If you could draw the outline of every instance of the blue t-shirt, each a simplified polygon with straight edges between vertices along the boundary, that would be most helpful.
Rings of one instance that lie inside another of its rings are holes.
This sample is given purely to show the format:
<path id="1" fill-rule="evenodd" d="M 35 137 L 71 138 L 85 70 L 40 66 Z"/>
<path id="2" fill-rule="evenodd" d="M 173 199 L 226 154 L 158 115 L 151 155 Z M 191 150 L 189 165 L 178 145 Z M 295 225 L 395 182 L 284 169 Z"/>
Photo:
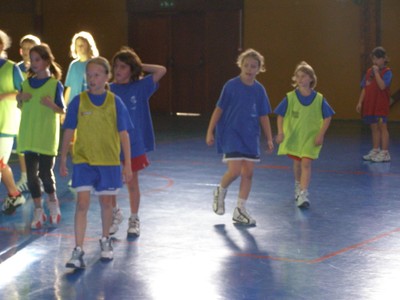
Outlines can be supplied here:
<path id="1" fill-rule="evenodd" d="M 63 124 L 63 129 L 73 129 L 73 130 L 77 128 L 78 118 L 78 114 L 80 102 L 80 95 L 76 95 L 72 100 L 67 107 L 67 111 L 65 120 Z M 126 108 L 121 99 L 117 96 L 115 96 L 116 109 L 117 119 L 117 128 L 119 132 L 131 129 L 133 126 L 130 120 L 128 112 Z M 106 98 L 106 92 L 100 95 L 96 95 L 88 93 L 90 99 L 93 104 L 97 106 L 101 106 L 104 102 Z"/>
<path id="2" fill-rule="evenodd" d="M 216 105 L 223 111 L 221 117 L 217 124 L 216 131 L 217 151 L 224 154 L 228 153 L 237 152 L 248 155 L 256 156 L 260 156 L 260 117 L 268 115 L 271 111 L 268 95 L 264 87 L 256 80 L 252 86 L 245 85 L 238 76 L 228 81 L 224 86 L 219 99 Z"/>
<path id="3" fill-rule="evenodd" d="M 71 62 L 68 69 L 64 86 L 71 88 L 69 100 L 71 100 L 76 96 L 87 89 L 86 74 L 86 69 L 87 61 L 83 62 L 79 61 L 79 59 L 76 59 Z"/>
<path id="4" fill-rule="evenodd" d="M 13 70 L 13 77 L 14 89 L 18 91 L 21 90 L 21 83 L 22 83 L 24 79 L 22 74 L 21 71 L 18 66 L 14 63 Z M 0 58 L 0 68 L 5 64 L 7 60 Z"/>
<path id="5" fill-rule="evenodd" d="M 314 90 L 312 90 L 311 94 L 307 96 L 303 96 L 297 88 L 295 91 L 297 97 L 302 105 L 306 106 L 310 105 L 316 96 L 317 92 Z M 322 115 L 324 119 L 330 117 L 335 114 L 334 110 L 332 109 L 325 98 L 324 97 L 322 104 Z M 287 97 L 285 96 L 283 100 L 279 103 L 277 107 L 275 108 L 274 113 L 281 116 L 285 116 L 288 104 Z"/>
<path id="6" fill-rule="evenodd" d="M 128 109 L 129 115 L 134 126 L 134 128 L 129 131 L 131 146 L 131 152 L 132 158 L 139 156 L 147 152 L 153 151 L 155 148 L 155 140 L 153 127 L 149 104 L 149 100 L 158 88 L 158 83 L 154 82 L 152 75 L 148 75 L 140 80 L 131 82 L 126 84 L 122 84 L 110 83 L 110 90 L 120 97 Z"/>

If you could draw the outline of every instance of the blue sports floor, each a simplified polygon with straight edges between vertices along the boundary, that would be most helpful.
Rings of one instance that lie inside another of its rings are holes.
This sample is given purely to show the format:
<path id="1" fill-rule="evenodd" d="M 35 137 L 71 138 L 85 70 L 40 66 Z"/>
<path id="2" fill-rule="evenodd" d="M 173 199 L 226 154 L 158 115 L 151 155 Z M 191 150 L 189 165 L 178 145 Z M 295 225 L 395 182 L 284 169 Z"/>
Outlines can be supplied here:
<path id="1" fill-rule="evenodd" d="M 370 150 L 370 131 L 361 122 L 333 121 L 319 159 L 314 162 L 310 191 L 311 208 L 307 210 L 299 210 L 295 205 L 293 197 L 293 180 L 290 158 L 264 154 L 255 171 L 252 191 L 246 208 L 258 222 L 256 227 L 235 226 L 231 220 L 236 201 L 239 180 L 233 183 L 227 194 L 225 216 L 218 216 L 211 211 L 212 192 L 226 169 L 220 156 L 204 142 L 208 119 L 194 118 L 155 117 L 157 150 L 149 155 L 152 165 L 140 175 L 142 199 L 140 214 L 141 222 L 141 237 L 127 240 L 126 233 L 129 209 L 126 188 L 119 194 L 119 203 L 126 217 L 115 235 L 114 260 L 108 263 L 99 261 L 99 242 L 101 224 L 98 201 L 94 197 L 91 206 L 85 246 L 87 268 L 81 272 L 64 268 L 74 246 L 73 221 L 75 204 L 73 191 L 69 190 L 66 179 L 58 177 L 58 165 L 56 166 L 58 194 L 61 204 L 62 220 L 58 227 L 47 226 L 41 231 L 31 231 L 32 203 L 31 199 L 12 216 L 0 215 L 0 299 L 145 299 L 203 300 L 226 299 L 292 299 L 345 300 L 400 299 L 400 150 L 399 143 L 400 123 L 390 123 L 392 163 L 376 163 L 362 162 L 361 156 Z M 14 156 L 12 165 L 18 180 L 19 168 Z M 0 187 L 1 200 L 5 195 L 4 186 Z"/>

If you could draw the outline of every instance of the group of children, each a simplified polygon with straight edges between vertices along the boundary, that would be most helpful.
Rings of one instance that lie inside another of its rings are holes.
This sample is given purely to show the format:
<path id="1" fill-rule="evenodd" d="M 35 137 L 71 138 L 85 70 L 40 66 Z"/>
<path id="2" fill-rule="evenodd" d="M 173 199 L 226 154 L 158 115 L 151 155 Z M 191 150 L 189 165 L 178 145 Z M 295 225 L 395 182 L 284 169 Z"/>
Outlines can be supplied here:
<path id="1" fill-rule="evenodd" d="M 140 223 L 138 215 L 140 196 L 138 172 L 150 165 L 146 153 L 154 149 L 154 135 L 149 105 L 149 98 L 158 88 L 158 81 L 167 73 L 164 66 L 142 63 L 139 57 L 131 48 L 124 47 L 114 55 L 111 66 L 108 60 L 99 55 L 92 36 L 87 32 L 80 32 L 73 37 L 71 47 L 74 59 L 70 64 L 66 78 L 65 87 L 61 82 L 61 69 L 55 60 L 48 45 L 43 43 L 35 44 L 29 49 L 29 62 L 25 67 L 27 71 L 27 79 L 23 80 L 20 69 L 12 62 L 4 58 L 0 62 L 0 73 L 9 76 L 0 78 L 0 101 L 0 112 L 4 117 L 0 125 L 1 173 L 9 195 L 3 202 L 2 211 L 6 214 L 13 214 L 17 207 L 25 203 L 25 198 L 16 186 L 8 163 L 15 137 L 17 137 L 17 152 L 23 155 L 27 173 L 27 185 L 35 206 L 31 229 L 41 229 L 48 218 L 42 206 L 42 187 L 47 195 L 47 202 L 50 223 L 59 224 L 61 217 L 60 208 L 56 193 L 54 165 L 58 151 L 60 135 L 60 123 L 64 129 L 61 151 L 60 176 L 68 175 L 67 156 L 73 143 L 72 159 L 73 167 L 71 186 L 77 191 L 77 200 L 75 216 L 75 247 L 66 266 L 73 268 L 85 268 L 83 245 L 91 193 L 98 195 L 101 207 L 102 227 L 102 236 L 100 240 L 101 259 L 108 260 L 114 259 L 110 233 L 115 233 L 122 218 L 121 210 L 117 206 L 116 196 L 124 181 L 128 188 L 131 207 L 128 230 L 128 236 L 140 236 Z M 10 38 L 0 30 L 0 44 L 1 50 L 9 48 Z M 114 81 L 109 85 L 111 77 Z"/>
<path id="2" fill-rule="evenodd" d="M 238 56 L 237 64 L 241 71 L 239 76 L 228 81 L 224 86 L 209 123 L 205 142 L 211 146 L 216 142 L 218 152 L 223 154 L 223 160 L 227 165 L 227 169 L 214 192 L 212 207 L 216 214 L 221 215 L 225 214 L 225 199 L 228 187 L 236 179 L 240 177 L 239 192 L 232 219 L 236 222 L 248 225 L 256 225 L 256 220 L 246 211 L 246 204 L 251 188 L 254 167 L 254 163 L 260 161 L 260 136 L 262 127 L 267 143 L 267 152 L 272 152 L 274 147 L 270 123 L 268 115 L 271 111 L 269 100 L 265 89 L 256 79 L 257 73 L 265 71 L 264 58 L 260 53 L 252 49 L 248 49 Z M 277 133 L 275 141 L 279 146 L 278 155 L 286 155 L 293 160 L 294 184 L 294 198 L 297 206 L 301 208 L 309 208 L 308 188 L 310 183 L 312 161 L 319 157 L 324 138 L 334 112 L 322 94 L 316 91 L 317 77 L 312 67 L 304 61 L 296 66 L 292 79 L 294 90 L 289 91 L 273 112 L 277 115 Z M 367 72 L 361 83 L 361 94 L 355 110 L 362 113 L 362 118 L 371 128 L 373 149 L 362 159 L 376 162 L 390 162 L 390 156 L 388 151 L 389 139 L 387 124 L 390 102 L 390 86 L 393 72 L 387 66 L 388 58 L 384 48 L 378 47 L 371 52 L 372 66 Z"/>
<path id="3" fill-rule="evenodd" d="M 101 260 L 113 260 L 112 234 L 116 232 L 123 216 L 115 197 L 125 181 L 129 193 L 130 213 L 127 235 L 131 237 L 140 236 L 140 223 L 138 214 L 140 202 L 138 172 L 150 165 L 146 153 L 154 149 L 154 132 L 150 115 L 149 100 L 158 87 L 158 82 L 166 74 L 166 68 L 160 65 L 144 64 L 132 49 L 124 47 L 114 55 L 111 62 L 100 56 L 92 36 L 86 32 L 79 32 L 72 38 L 71 51 L 74 58 L 68 70 L 64 86 L 61 82 L 61 69 L 56 62 L 48 45 L 30 37 L 28 46 L 21 40 L 21 56 L 30 58 L 19 67 L 3 56 L 0 61 L 0 163 L 2 179 L 8 191 L 8 197 L 4 200 L 2 209 L 5 214 L 12 214 L 18 206 L 25 202 L 25 198 L 17 188 L 8 163 L 15 137 L 17 137 L 17 152 L 22 156 L 21 169 L 26 168 L 27 185 L 35 206 L 31 229 L 40 229 L 48 218 L 42 206 L 42 188 L 47 195 L 47 204 L 50 224 L 59 224 L 61 217 L 60 208 L 56 193 L 54 166 L 58 152 L 61 123 L 63 130 L 63 138 L 61 147 L 60 176 L 68 176 L 67 159 L 72 144 L 72 187 L 78 192 L 75 215 L 75 247 L 66 266 L 70 268 L 85 268 L 83 247 L 91 192 L 98 195 L 101 208 L 102 236 L 100 240 Z M 241 74 L 225 84 L 210 120 L 206 136 L 206 144 L 211 145 L 216 144 L 218 152 L 223 154 L 223 160 L 227 165 L 227 169 L 214 193 L 212 209 L 219 215 L 225 214 L 225 198 L 228 186 L 240 176 L 240 186 L 237 204 L 233 213 L 233 221 L 246 225 L 255 225 L 256 221 L 247 213 L 246 204 L 251 190 L 254 163 L 260 161 L 260 138 L 262 129 L 267 141 L 268 152 L 273 152 L 274 145 L 270 122 L 268 115 L 272 112 L 266 90 L 256 79 L 257 74 L 265 71 L 264 56 L 250 48 L 239 55 L 237 62 Z M 276 108 L 278 132 L 274 141 L 279 144 L 278 155 L 287 155 L 292 159 L 295 183 L 295 200 L 298 207 L 307 208 L 310 204 L 308 197 L 312 161 L 318 158 L 327 130 L 334 112 L 323 95 L 316 91 L 317 77 L 312 67 L 304 61 L 296 67 L 292 78 L 294 90 L 290 91 Z M 376 112 L 375 107 L 389 106 L 388 93 L 392 72 L 386 66 L 386 54 L 382 47 L 372 53 L 373 66 L 362 83 L 362 92 L 356 110 L 363 110 L 363 117 L 372 126 L 373 148 L 366 159 L 377 161 L 389 161 L 387 124 L 388 109 Z M 0 52 L 9 47 L 9 37 L 0 30 Z M 20 70 L 26 70 L 27 76 L 24 81 Z M 375 103 L 385 101 L 383 105 Z"/>

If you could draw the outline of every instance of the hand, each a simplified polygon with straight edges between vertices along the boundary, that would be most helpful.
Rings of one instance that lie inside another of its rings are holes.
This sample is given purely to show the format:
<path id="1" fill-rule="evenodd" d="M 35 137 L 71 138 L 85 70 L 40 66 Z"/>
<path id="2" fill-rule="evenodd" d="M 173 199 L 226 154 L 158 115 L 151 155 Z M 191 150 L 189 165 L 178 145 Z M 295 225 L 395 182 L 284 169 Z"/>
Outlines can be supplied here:
<path id="1" fill-rule="evenodd" d="M 324 136 L 320 134 L 318 134 L 315 140 L 315 144 L 316 146 L 320 146 L 322 145 L 324 140 Z"/>
<path id="2" fill-rule="evenodd" d="M 359 101 L 356 106 L 356 110 L 359 114 L 361 111 L 362 105 Z"/>
<path id="3" fill-rule="evenodd" d="M 270 154 L 272 153 L 274 149 L 274 145 L 272 140 L 268 140 L 270 141 L 267 141 L 267 151 L 265 151 L 269 154 Z"/>
<path id="4" fill-rule="evenodd" d="M 279 144 L 283 142 L 284 138 L 284 134 L 282 133 L 278 134 L 277 135 L 275 138 L 276 143 Z"/>
<path id="5" fill-rule="evenodd" d="M 372 67 L 372 71 L 375 75 L 375 73 L 379 73 L 379 67 L 377 65 L 373 65 Z"/>
<path id="6" fill-rule="evenodd" d="M 54 103 L 53 99 L 49 96 L 44 96 L 43 98 L 42 96 L 41 103 L 41 104 L 46 106 L 50 108 L 52 108 Z"/>
<path id="7" fill-rule="evenodd" d="M 206 138 L 206 143 L 208 146 L 212 146 L 214 143 L 214 134 L 212 133 L 207 133 Z"/>
<path id="8" fill-rule="evenodd" d="M 60 176 L 64 177 L 68 175 L 68 169 L 65 162 L 61 162 L 60 164 L 60 168 L 59 170 Z"/>
<path id="9" fill-rule="evenodd" d="M 132 180 L 133 176 L 130 164 L 129 166 L 125 167 L 123 167 L 123 175 L 125 183 L 130 182 Z"/>

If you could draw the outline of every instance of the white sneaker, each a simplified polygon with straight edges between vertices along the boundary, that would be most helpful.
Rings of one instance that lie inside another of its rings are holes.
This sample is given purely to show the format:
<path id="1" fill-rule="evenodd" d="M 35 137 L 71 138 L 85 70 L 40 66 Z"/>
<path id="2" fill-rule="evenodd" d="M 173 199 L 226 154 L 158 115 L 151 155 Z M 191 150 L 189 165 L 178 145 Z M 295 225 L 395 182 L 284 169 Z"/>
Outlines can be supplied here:
<path id="1" fill-rule="evenodd" d="M 101 260 L 106 261 L 112 260 L 113 258 L 113 251 L 112 242 L 111 238 L 102 237 L 99 241 L 101 249 Z"/>
<path id="2" fill-rule="evenodd" d="M 127 233 L 128 238 L 138 237 L 140 234 L 140 222 L 139 218 L 134 218 L 130 217 L 129 220 L 128 228 Z"/>
<path id="3" fill-rule="evenodd" d="M 300 208 L 308 208 L 310 206 L 310 202 L 308 198 L 308 192 L 306 191 L 301 191 L 297 198 L 296 199 L 296 205 Z"/>
<path id="4" fill-rule="evenodd" d="M 388 151 L 380 151 L 378 154 L 371 158 L 371 161 L 374 162 L 389 162 L 391 159 L 390 155 Z"/>
<path id="5" fill-rule="evenodd" d="M 226 196 L 227 190 L 228 189 L 224 189 L 222 192 L 220 187 L 217 187 L 214 191 L 213 206 L 213 210 L 216 214 L 221 215 L 223 215 L 225 212 L 225 203 L 224 201 Z"/>
<path id="6" fill-rule="evenodd" d="M 371 150 L 370 150 L 368 154 L 367 154 L 362 157 L 363 159 L 364 160 L 369 161 L 373 160 L 374 157 L 380 153 L 380 150 L 378 149 L 373 149 Z"/>
<path id="7" fill-rule="evenodd" d="M 59 202 L 57 198 L 55 199 L 57 200 L 53 201 L 47 200 L 47 205 L 49 210 L 50 216 L 50 223 L 53 224 L 59 224 L 61 219 L 61 215 L 59 206 Z"/>
<path id="8" fill-rule="evenodd" d="M 245 208 L 242 208 L 236 207 L 233 214 L 233 218 L 232 218 L 235 222 L 246 225 L 254 225 L 256 224 L 256 220 L 253 219 L 248 213 Z"/>
<path id="9" fill-rule="evenodd" d="M 123 220 L 123 214 L 121 209 L 117 208 L 113 208 L 113 215 L 112 224 L 109 230 L 109 234 L 112 235 L 116 233 L 119 229 L 119 225 Z"/>
<path id="10" fill-rule="evenodd" d="M 16 184 L 17 189 L 22 193 L 27 192 L 29 192 L 28 184 L 27 179 L 21 178 Z"/>
<path id="11" fill-rule="evenodd" d="M 20 195 L 12 197 L 10 196 L 8 196 L 4 199 L 2 207 L 2 212 L 7 215 L 11 215 L 14 214 L 17 208 L 25 203 L 26 201 L 25 197 L 24 197 L 21 192 Z"/>
<path id="12" fill-rule="evenodd" d="M 86 267 L 85 263 L 83 259 L 84 252 L 80 247 L 76 247 L 73 251 L 70 260 L 66 263 L 66 267 L 69 268 L 79 269 L 83 269 Z"/>
<path id="13" fill-rule="evenodd" d="M 42 208 L 36 208 L 34 211 L 34 215 L 33 220 L 31 224 L 31 229 L 41 229 L 46 221 L 47 219 L 47 217 L 44 212 Z"/>

